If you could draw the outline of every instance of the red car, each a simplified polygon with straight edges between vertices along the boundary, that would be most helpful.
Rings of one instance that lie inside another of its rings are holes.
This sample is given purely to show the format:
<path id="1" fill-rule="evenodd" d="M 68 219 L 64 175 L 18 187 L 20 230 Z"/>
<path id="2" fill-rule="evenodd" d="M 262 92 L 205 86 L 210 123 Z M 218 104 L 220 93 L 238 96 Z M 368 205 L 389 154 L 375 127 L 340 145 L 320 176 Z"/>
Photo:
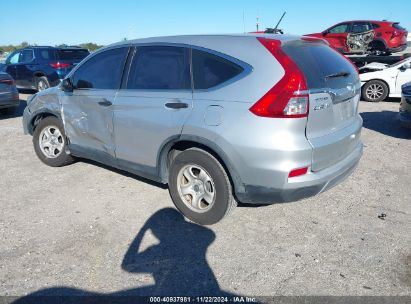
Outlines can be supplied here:
<path id="1" fill-rule="evenodd" d="M 332 47 L 345 54 L 362 53 L 370 51 L 376 54 L 401 52 L 407 48 L 407 37 L 408 33 L 406 29 L 400 26 L 398 22 L 357 20 L 355 21 L 348 21 L 337 24 L 320 33 L 316 33 L 307 35 L 324 39 L 328 41 Z"/>

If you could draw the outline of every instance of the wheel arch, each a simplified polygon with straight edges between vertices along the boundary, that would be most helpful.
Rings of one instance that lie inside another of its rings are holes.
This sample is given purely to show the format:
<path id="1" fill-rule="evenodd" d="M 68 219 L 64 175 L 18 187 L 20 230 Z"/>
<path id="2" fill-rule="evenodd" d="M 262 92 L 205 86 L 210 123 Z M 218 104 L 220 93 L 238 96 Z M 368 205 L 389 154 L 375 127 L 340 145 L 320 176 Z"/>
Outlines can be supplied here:
<path id="1" fill-rule="evenodd" d="M 44 110 L 36 112 L 35 115 L 34 113 L 28 123 L 28 131 L 30 135 L 34 135 L 33 134 L 39 122 L 44 118 L 52 116 L 58 118 L 61 122 L 62 120 L 60 116 L 60 115 L 47 109 L 44 109 Z"/>
<path id="2" fill-rule="evenodd" d="M 157 164 L 158 162 L 158 167 L 160 179 L 166 184 L 168 181 L 169 167 L 173 158 L 180 152 L 192 148 L 199 148 L 209 153 L 217 159 L 226 171 L 233 188 L 234 194 L 238 192 L 243 193 L 245 192 L 245 188 L 239 175 L 236 170 L 232 165 L 226 153 L 215 143 L 205 138 L 196 136 L 185 135 L 180 137 L 175 137 L 171 139 L 165 144 L 163 146 L 159 154 Z"/>
<path id="3" fill-rule="evenodd" d="M 41 71 L 37 71 L 33 73 L 33 76 L 36 78 L 42 77 L 46 77 L 46 74 L 43 72 Z"/>
<path id="4" fill-rule="evenodd" d="M 384 39 L 380 38 L 374 38 L 370 43 L 370 45 L 374 43 L 381 43 L 383 45 L 386 50 L 388 50 L 388 46 L 386 41 Z"/>

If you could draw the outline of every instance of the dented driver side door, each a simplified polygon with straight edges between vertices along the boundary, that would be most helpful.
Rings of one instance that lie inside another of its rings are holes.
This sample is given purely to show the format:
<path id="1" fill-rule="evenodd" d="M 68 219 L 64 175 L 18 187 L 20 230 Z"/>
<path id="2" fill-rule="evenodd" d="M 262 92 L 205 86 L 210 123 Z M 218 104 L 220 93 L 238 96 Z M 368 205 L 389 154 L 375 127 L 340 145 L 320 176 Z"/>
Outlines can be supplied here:
<path id="1" fill-rule="evenodd" d="M 116 95 L 120 87 L 125 61 L 128 51 L 128 47 L 122 47 L 118 48 L 113 48 L 99 52 L 91 57 L 78 68 L 70 77 L 74 88 L 72 92 L 62 92 L 62 102 L 63 116 L 65 127 L 65 131 L 70 143 L 70 150 L 76 155 L 82 156 L 106 163 L 110 163 L 115 161 L 115 153 L 113 119 L 113 106 Z"/>

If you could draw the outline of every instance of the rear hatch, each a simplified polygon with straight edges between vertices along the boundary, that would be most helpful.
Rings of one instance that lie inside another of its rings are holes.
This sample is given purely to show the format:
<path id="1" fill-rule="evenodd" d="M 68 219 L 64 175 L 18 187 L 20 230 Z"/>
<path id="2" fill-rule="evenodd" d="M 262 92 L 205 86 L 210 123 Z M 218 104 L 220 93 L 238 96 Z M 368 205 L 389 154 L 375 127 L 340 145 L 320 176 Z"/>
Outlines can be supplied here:
<path id="1" fill-rule="evenodd" d="M 360 97 L 360 81 L 356 68 L 343 56 L 322 42 L 298 40 L 284 43 L 282 48 L 298 66 L 305 75 L 309 91 L 309 111 L 306 129 L 306 136 L 313 148 L 312 164 L 311 171 L 318 171 L 326 168 L 344 159 L 358 146 L 362 121 L 358 113 L 358 105 Z"/>
<path id="2" fill-rule="evenodd" d="M 392 24 L 392 26 L 395 30 L 392 35 L 391 40 L 396 38 L 399 39 L 401 44 L 407 44 L 407 40 L 408 32 L 405 28 L 400 25 L 399 22 L 396 22 Z"/>
<path id="3" fill-rule="evenodd" d="M 55 53 L 55 57 L 58 63 L 55 68 L 58 69 L 58 73 L 64 76 L 69 72 L 87 56 L 89 55 L 89 51 L 87 49 L 79 48 L 60 48 L 62 49 L 57 49 Z"/>

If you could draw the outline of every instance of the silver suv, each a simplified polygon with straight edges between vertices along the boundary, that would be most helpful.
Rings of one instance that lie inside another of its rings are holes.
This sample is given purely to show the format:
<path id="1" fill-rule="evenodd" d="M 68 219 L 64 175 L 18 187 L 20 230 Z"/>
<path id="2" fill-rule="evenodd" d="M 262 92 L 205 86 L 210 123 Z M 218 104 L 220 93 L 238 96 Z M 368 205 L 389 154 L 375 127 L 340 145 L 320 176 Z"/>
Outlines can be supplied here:
<path id="1" fill-rule="evenodd" d="M 355 168 L 362 154 L 361 132 L 362 120 L 358 114 L 360 83 L 357 71 L 351 63 L 321 40 L 315 38 L 269 35 L 206 35 L 152 38 L 123 42 L 106 47 L 89 56 L 67 76 L 60 86 L 36 94 L 30 99 L 24 113 L 23 123 L 25 132 L 33 135 L 34 148 L 40 160 L 51 166 L 61 166 L 71 163 L 75 157 L 88 158 L 168 185 L 174 205 L 190 220 L 205 225 L 218 222 L 239 202 L 257 204 L 292 201 L 318 194 L 332 187 L 349 175 Z"/>

